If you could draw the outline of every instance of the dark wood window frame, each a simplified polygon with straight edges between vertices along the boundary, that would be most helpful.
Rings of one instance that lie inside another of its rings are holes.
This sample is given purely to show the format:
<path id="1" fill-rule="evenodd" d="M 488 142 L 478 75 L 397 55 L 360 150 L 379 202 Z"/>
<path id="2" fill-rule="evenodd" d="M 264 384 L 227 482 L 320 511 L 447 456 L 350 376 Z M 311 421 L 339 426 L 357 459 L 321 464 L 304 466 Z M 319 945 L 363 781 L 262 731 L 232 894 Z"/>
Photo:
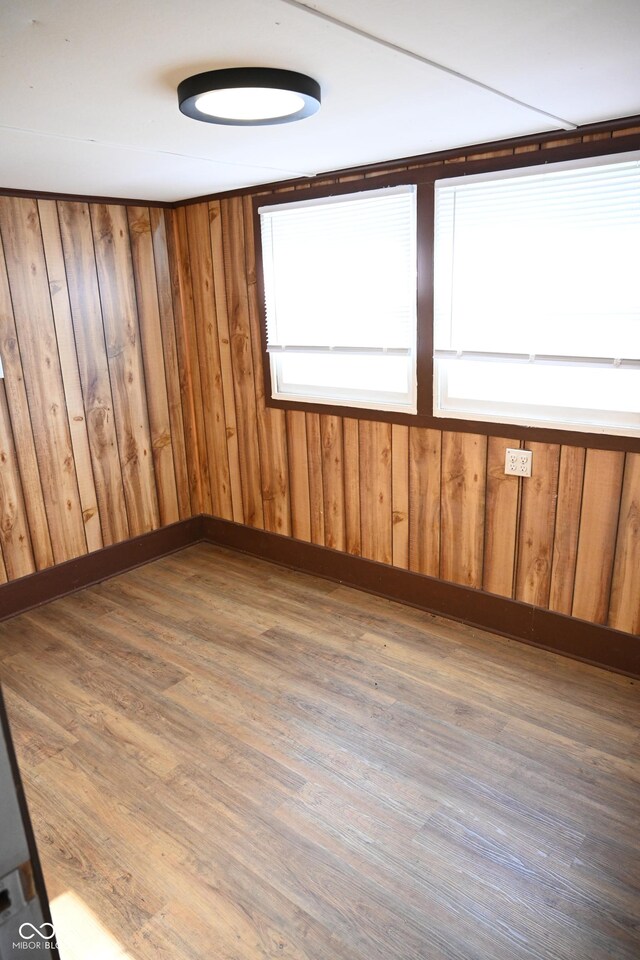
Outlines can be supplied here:
<path id="1" fill-rule="evenodd" d="M 335 182 L 315 187 L 312 181 L 296 185 L 293 191 L 257 195 L 253 197 L 254 232 L 256 247 L 256 278 L 260 308 L 265 400 L 269 407 L 444 430 L 498 436 L 534 442 L 562 443 L 576 446 L 640 452 L 640 438 L 570 430 L 562 428 L 528 427 L 506 423 L 436 417 L 433 413 L 433 278 L 434 182 L 447 177 L 507 170 L 569 160 L 610 155 L 640 149 L 640 133 L 633 133 L 605 139 L 598 137 L 571 144 L 548 145 L 549 134 L 491 145 L 491 152 L 504 154 L 480 159 L 464 159 L 469 152 L 481 152 L 479 148 L 469 148 L 448 154 L 422 158 L 401 172 L 377 173 L 363 171 L 341 172 Z M 270 364 L 267 352 L 261 241 L 258 208 L 266 204 L 283 203 L 351 193 L 402 184 L 417 184 L 417 239 L 418 261 L 417 297 L 417 414 L 411 414 L 332 404 L 272 398 Z M 511 149 L 524 143 L 533 145 L 545 143 L 545 149 L 534 149 L 512 154 Z"/>

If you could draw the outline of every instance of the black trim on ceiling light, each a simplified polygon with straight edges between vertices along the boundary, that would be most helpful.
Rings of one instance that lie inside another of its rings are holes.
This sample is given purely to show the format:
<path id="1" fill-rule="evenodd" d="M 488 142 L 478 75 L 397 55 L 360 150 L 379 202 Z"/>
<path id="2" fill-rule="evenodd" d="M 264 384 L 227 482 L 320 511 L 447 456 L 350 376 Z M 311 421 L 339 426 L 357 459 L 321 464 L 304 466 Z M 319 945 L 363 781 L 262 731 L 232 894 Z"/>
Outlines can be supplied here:
<path id="1" fill-rule="evenodd" d="M 204 72 L 185 79 L 178 86 L 179 110 L 187 116 L 204 122 L 237 126 L 255 126 L 288 123 L 309 117 L 318 111 L 321 103 L 321 90 L 318 82 L 303 74 L 286 70 L 267 68 L 231 68 Z M 197 104 L 206 94 L 241 89 L 253 89 L 263 91 L 276 91 L 296 95 L 299 105 L 288 112 L 267 116 L 249 117 L 224 113 L 220 114 L 205 111 Z"/>

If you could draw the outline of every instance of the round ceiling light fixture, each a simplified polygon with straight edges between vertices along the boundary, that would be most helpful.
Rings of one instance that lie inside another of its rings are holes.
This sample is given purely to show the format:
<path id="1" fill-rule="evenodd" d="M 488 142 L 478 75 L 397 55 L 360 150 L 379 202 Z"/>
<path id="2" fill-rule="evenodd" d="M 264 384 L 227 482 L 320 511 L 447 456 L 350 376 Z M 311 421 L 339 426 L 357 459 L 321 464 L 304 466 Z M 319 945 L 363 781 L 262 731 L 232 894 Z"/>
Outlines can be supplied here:
<path id="1" fill-rule="evenodd" d="M 210 123 L 241 126 L 251 126 L 286 123 L 303 119 L 316 113 L 321 104 L 321 91 L 318 83 L 306 75 L 286 70 L 266 68 L 231 68 L 200 73 L 184 80 L 178 86 L 179 109 L 182 113 L 194 119 Z"/>

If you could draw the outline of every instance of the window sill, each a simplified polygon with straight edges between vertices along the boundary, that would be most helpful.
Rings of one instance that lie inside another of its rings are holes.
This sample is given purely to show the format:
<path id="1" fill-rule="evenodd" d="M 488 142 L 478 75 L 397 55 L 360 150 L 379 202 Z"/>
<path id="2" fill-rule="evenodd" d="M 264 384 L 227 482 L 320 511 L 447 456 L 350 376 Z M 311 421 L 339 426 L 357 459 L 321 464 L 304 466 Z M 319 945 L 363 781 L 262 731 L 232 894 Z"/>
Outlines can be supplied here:
<path id="1" fill-rule="evenodd" d="M 432 429 L 449 432 L 467 433 L 516 439 L 526 442 L 535 442 L 566 445 L 586 448 L 624 451 L 640 453 L 640 438 L 543 427 L 527 427 L 514 424 L 436 417 L 429 413 L 420 412 L 413 414 L 339 405 L 278 399 L 265 397 L 266 407 L 291 412 L 307 413 L 333 417 L 382 422 L 404 426 Z"/>

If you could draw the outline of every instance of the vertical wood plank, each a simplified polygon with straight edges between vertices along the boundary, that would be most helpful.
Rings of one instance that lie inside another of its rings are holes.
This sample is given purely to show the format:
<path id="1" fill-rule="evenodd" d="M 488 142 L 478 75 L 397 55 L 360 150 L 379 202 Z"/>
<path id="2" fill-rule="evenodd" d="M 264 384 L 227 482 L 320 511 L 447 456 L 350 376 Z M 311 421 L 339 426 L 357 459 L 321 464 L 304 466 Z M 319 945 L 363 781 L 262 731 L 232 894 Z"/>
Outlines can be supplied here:
<path id="1" fill-rule="evenodd" d="M 343 448 L 342 420 L 338 417 L 321 415 L 320 420 L 322 452 L 322 470 L 325 526 L 325 545 L 338 550 L 345 550 L 345 514 L 344 491 Z"/>
<path id="2" fill-rule="evenodd" d="M 128 206 L 127 214 L 136 295 L 152 453 L 161 525 L 173 523 L 179 519 L 179 514 L 165 371 L 164 357 L 150 215 L 149 208 Z"/>
<path id="3" fill-rule="evenodd" d="M 264 524 L 255 386 L 246 274 L 244 224 L 242 198 L 232 198 L 221 203 L 224 268 L 234 382 L 244 517 L 246 525 L 262 528 Z"/>
<path id="4" fill-rule="evenodd" d="M 13 448 L 22 489 L 23 502 L 31 538 L 36 569 L 42 569 L 55 563 L 44 503 L 44 497 L 33 436 L 19 348 L 5 264 L 2 240 L 0 236 L 0 347 L 5 376 L 4 382 L 11 429 L 21 440 L 15 449 L 12 435 L 8 449 Z M 13 469 L 13 460 L 7 469 Z"/>
<path id="5" fill-rule="evenodd" d="M 0 540 L 0 583 L 4 584 L 8 581 L 8 577 L 3 555 L 2 544 Z"/>
<path id="6" fill-rule="evenodd" d="M 640 453 L 627 453 L 625 467 L 618 529 L 617 544 L 610 603 L 609 626 L 640 635 Z"/>
<path id="7" fill-rule="evenodd" d="M 322 446 L 320 424 L 320 415 L 312 413 L 306 413 L 307 455 L 308 465 L 311 536 L 311 541 L 316 544 L 325 545 L 324 501 L 322 470 Z"/>
<path id="8" fill-rule="evenodd" d="M 504 475 L 505 453 L 506 448 L 518 448 L 520 444 L 519 440 L 490 437 L 488 441 L 484 556 L 483 567 L 483 589 L 489 592 L 508 597 L 513 595 L 519 503 L 519 478 Z"/>
<path id="9" fill-rule="evenodd" d="M 87 428 L 66 278 L 56 202 L 40 200 L 38 204 L 42 233 L 45 259 L 49 282 L 54 323 L 56 332 L 65 399 L 87 544 L 89 551 L 100 549 L 103 543 Z"/>
<path id="10" fill-rule="evenodd" d="M 96 260 L 110 375 L 112 387 L 122 473 L 131 534 L 135 536 L 157 528 L 160 524 L 146 402 L 145 384 L 126 213 L 123 206 L 96 204 L 91 210 Z"/>
<path id="11" fill-rule="evenodd" d="M 12 580 L 35 572 L 35 565 L 27 522 L 27 516 L 23 500 L 22 487 L 19 473 L 4 384 L 0 380 L 0 543 L 2 550 L 4 579 Z"/>
<path id="12" fill-rule="evenodd" d="M 621 452 L 590 449 L 586 452 L 582 505 L 576 565 L 576 572 L 572 615 L 596 623 L 606 623 L 608 619 L 614 555 L 619 513 L 625 455 Z"/>
<path id="13" fill-rule="evenodd" d="M 360 475 L 359 458 L 359 421 L 346 417 L 343 421 L 343 445 L 345 520 L 345 548 L 348 553 L 357 556 L 361 555 Z"/>
<path id="14" fill-rule="evenodd" d="M 258 416 L 261 476 L 261 483 L 265 529 L 287 536 L 291 535 L 291 516 L 287 453 L 285 411 L 266 407 L 261 399 L 258 406 Z"/>
<path id="15" fill-rule="evenodd" d="M 171 274 L 168 251 L 168 240 L 165 216 L 165 211 L 158 208 L 149 209 L 158 297 L 158 304 L 164 361 L 168 407 L 179 518 L 185 519 L 191 516 L 191 506 L 185 437 L 176 338 L 175 321 L 172 298 Z"/>
<path id="16" fill-rule="evenodd" d="M 579 447 L 562 446 L 560 454 L 559 479 L 549 605 L 549 609 L 570 615 L 572 607 L 582 495 L 585 459 L 585 450 Z"/>
<path id="17" fill-rule="evenodd" d="M 516 576 L 516 599 L 543 607 L 548 607 L 551 577 L 551 567 L 555 521 L 555 507 L 558 485 L 559 449 L 557 445 L 530 442 L 526 448 L 532 451 L 532 476 L 522 480 L 521 511 Z"/>
<path id="18" fill-rule="evenodd" d="M 88 205 L 75 202 L 58 202 L 58 210 L 68 288 L 93 472 L 104 544 L 108 545 L 129 538 L 129 529 L 117 443 L 113 405 L 96 271 L 92 233 Z"/>
<path id="19" fill-rule="evenodd" d="M 224 402 L 230 487 L 233 517 L 234 522 L 244 523 L 244 519 L 238 438 L 230 338 L 226 292 L 222 232 L 222 221 L 220 201 L 211 201 L 209 206 L 210 236 L 219 347 L 222 383 Z"/>
<path id="20" fill-rule="evenodd" d="M 485 504 L 487 437 L 477 435 L 445 432 L 442 439 L 441 542 L 441 577 L 467 586 L 479 588 L 482 584 Z"/>
<path id="21" fill-rule="evenodd" d="M 209 224 L 209 209 L 206 203 L 190 204 L 186 209 L 186 219 L 191 269 L 197 349 L 202 389 L 201 397 L 212 508 L 213 514 L 227 520 L 233 518 L 229 472 L 224 399 L 220 358 Z"/>
<path id="22" fill-rule="evenodd" d="M 35 200 L 6 197 L 0 199 L 0 225 L 29 407 L 45 502 L 45 506 L 55 561 L 61 562 L 86 553 L 87 548 L 64 393 L 37 204 Z"/>
<path id="23" fill-rule="evenodd" d="M 362 556 L 387 564 L 392 564 L 392 515 L 391 424 L 372 421 L 360 421 L 359 426 L 361 483 L 360 487 L 361 505 Z"/>
<path id="24" fill-rule="evenodd" d="M 412 571 L 435 577 L 440 575 L 441 484 L 441 461 L 442 435 L 440 431 L 431 429 L 411 427 L 409 435 L 410 528 L 409 541 L 409 567 Z"/>
<path id="25" fill-rule="evenodd" d="M 289 497 L 285 415 L 283 410 L 265 407 L 261 333 L 260 329 L 261 319 L 258 306 L 252 208 L 251 197 L 246 196 L 243 201 L 244 234 L 245 242 L 245 264 L 250 333 L 254 372 L 254 385 L 260 458 L 261 478 L 265 528 L 273 532 L 290 536 L 291 526 L 291 515 Z"/>
<path id="26" fill-rule="evenodd" d="M 305 413 L 301 411 L 286 411 L 286 418 L 290 498 L 291 502 L 292 536 L 303 541 L 311 542 L 311 527 L 309 485 L 309 472 Z"/>
<path id="27" fill-rule="evenodd" d="M 409 562 L 409 427 L 397 424 L 392 424 L 392 543 L 393 565 L 408 570 Z"/>
<path id="28" fill-rule="evenodd" d="M 202 391 L 198 358 L 192 283 L 185 209 L 181 208 L 167 212 L 170 228 L 167 233 L 169 262 L 171 271 L 177 353 L 179 365 L 185 439 L 188 462 L 189 491 L 193 515 L 212 512 L 211 496 L 202 403 Z"/>

